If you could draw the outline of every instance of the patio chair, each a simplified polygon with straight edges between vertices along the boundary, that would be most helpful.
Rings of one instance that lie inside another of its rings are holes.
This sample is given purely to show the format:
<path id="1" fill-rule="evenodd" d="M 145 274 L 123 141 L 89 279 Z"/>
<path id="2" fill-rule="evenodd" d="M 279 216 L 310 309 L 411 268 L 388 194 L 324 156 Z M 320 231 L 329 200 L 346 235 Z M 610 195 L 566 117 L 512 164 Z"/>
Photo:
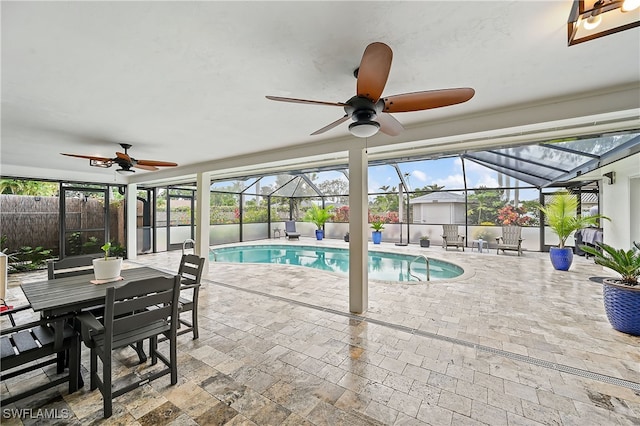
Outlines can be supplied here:
<path id="1" fill-rule="evenodd" d="M 521 226 L 502 226 L 502 236 L 496 238 L 497 248 L 497 255 L 501 249 L 503 253 L 507 250 L 517 251 L 519 257 L 522 253 L 521 244 L 523 240 L 521 237 Z"/>
<path id="2" fill-rule="evenodd" d="M 178 314 L 179 321 L 178 328 L 182 329 L 176 334 L 181 335 L 189 332 L 193 332 L 193 340 L 198 339 L 199 335 L 198 330 L 198 298 L 200 285 L 205 259 L 193 254 L 186 254 L 182 256 L 178 273 L 181 277 L 181 291 L 179 299 Z M 191 321 L 180 318 L 180 314 L 191 311 Z M 185 324 L 185 328 L 180 327 Z"/>
<path id="3" fill-rule="evenodd" d="M 50 280 L 93 273 L 93 259 L 101 256 L 100 254 L 91 255 L 65 258 L 60 260 L 49 260 L 47 265 L 48 267 L 48 279 Z"/>
<path id="4" fill-rule="evenodd" d="M 93 263 L 93 259 L 103 257 L 98 252 L 96 254 L 66 258 L 59 260 L 49 260 L 47 265 L 48 267 L 48 279 L 51 280 L 69 277 L 94 274 Z M 140 342 L 135 345 L 131 345 L 138 355 L 141 363 L 145 362 L 147 358 L 142 347 L 142 343 Z M 102 317 L 104 313 L 104 306 L 95 306 L 97 307 L 86 308 L 96 317 Z"/>
<path id="5" fill-rule="evenodd" d="M 170 374 L 172 386 L 177 383 L 177 359 L 176 336 L 178 313 L 178 299 L 180 288 L 180 277 L 176 276 L 172 278 L 158 277 L 130 282 L 119 288 L 112 287 L 107 289 L 105 300 L 105 314 L 102 324 L 89 312 L 83 312 L 77 316 L 83 342 L 91 349 L 90 364 L 90 390 L 99 389 L 103 396 L 103 414 L 105 419 L 112 415 L 112 399 L 160 377 Z M 160 370 L 155 368 L 132 384 L 128 377 L 121 380 L 124 384 L 112 382 L 112 351 L 149 338 L 149 350 L 153 366 L 159 358 L 167 367 Z M 166 336 L 169 341 L 169 357 L 157 352 L 158 335 Z M 98 376 L 98 357 L 102 364 L 102 376 Z"/>
<path id="6" fill-rule="evenodd" d="M 55 387 L 65 382 L 69 382 L 68 389 L 69 393 L 75 392 L 82 384 L 80 373 L 80 344 L 79 335 L 67 321 L 72 315 L 54 319 L 46 318 L 20 325 L 16 325 L 12 314 L 31 308 L 27 305 L 10 309 L 3 310 L 0 315 L 9 315 L 12 326 L 0 330 L 0 380 L 4 380 L 24 374 L 55 363 L 59 366 L 58 374 L 64 373 L 60 362 L 66 351 L 69 362 L 68 374 L 38 386 L 32 387 L 20 393 L 9 396 L 3 395 L 2 402 L 3 406 L 24 398 L 31 396 L 50 388 Z M 55 342 L 55 327 L 63 327 L 62 342 Z"/>
<path id="7" fill-rule="evenodd" d="M 295 221 L 285 221 L 285 234 L 286 236 L 289 240 L 294 239 L 299 239 L 300 235 L 301 234 L 296 231 L 296 226 Z"/>
<path id="8" fill-rule="evenodd" d="M 456 249 L 461 247 L 464 252 L 465 246 L 464 239 L 466 238 L 458 233 L 458 225 L 449 224 L 445 224 L 443 227 L 443 232 L 442 236 L 443 242 L 442 244 L 446 251 L 450 245 L 456 247 Z"/>

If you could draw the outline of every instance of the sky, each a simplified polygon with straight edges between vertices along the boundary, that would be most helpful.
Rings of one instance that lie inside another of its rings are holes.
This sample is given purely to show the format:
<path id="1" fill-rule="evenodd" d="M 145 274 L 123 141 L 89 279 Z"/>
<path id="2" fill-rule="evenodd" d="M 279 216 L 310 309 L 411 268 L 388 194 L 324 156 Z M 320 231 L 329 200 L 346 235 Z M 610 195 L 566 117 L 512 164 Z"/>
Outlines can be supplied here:
<path id="1" fill-rule="evenodd" d="M 462 161 L 459 156 L 446 158 L 400 163 L 399 167 L 404 175 L 410 191 L 429 185 L 436 184 L 446 190 L 464 189 L 464 181 L 462 167 Z M 368 177 L 369 183 L 368 187 L 369 193 L 381 193 L 381 187 L 397 188 L 400 181 L 395 168 L 389 165 L 369 166 Z M 465 161 L 465 166 L 467 177 L 467 186 L 471 189 L 480 187 L 495 188 L 499 186 L 498 173 L 490 169 L 471 161 Z M 332 172 L 321 172 L 317 174 L 316 184 L 325 180 L 340 179 L 346 181 L 346 177 L 339 171 Z M 520 200 L 531 199 L 537 199 L 538 195 L 537 191 L 531 190 L 522 190 L 520 196 Z M 261 186 L 272 185 L 277 181 L 274 176 L 264 177 L 260 182 Z M 504 181 L 504 186 L 515 186 L 516 182 L 512 179 L 508 182 Z M 226 186 L 226 184 L 221 183 L 212 185 L 214 187 Z M 520 187 L 530 187 L 525 183 L 520 181 Z M 254 183 L 254 179 L 249 179 L 246 184 Z"/>

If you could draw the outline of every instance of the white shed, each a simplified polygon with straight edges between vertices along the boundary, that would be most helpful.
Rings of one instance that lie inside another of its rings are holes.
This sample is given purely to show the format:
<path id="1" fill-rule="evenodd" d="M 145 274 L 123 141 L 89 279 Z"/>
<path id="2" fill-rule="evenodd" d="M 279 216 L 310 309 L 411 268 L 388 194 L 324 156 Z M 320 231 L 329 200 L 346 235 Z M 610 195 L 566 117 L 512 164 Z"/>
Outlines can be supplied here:
<path id="1" fill-rule="evenodd" d="M 436 191 L 431 193 L 417 198 L 411 199 L 409 203 L 412 205 L 413 219 L 413 223 L 446 224 L 465 224 L 465 199 L 464 195 L 448 192 Z"/>

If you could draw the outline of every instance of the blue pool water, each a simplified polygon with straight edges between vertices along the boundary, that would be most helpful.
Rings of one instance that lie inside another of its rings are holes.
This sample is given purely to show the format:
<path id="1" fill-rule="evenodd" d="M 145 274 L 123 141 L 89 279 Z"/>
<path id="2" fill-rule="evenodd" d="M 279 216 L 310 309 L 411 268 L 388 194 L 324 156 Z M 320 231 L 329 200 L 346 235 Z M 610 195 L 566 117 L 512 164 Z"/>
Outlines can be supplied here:
<path id="1" fill-rule="evenodd" d="M 209 261 L 241 263 L 267 263 L 303 266 L 348 275 L 349 257 L 348 250 L 338 248 L 286 245 L 252 245 L 221 248 L 211 250 Z M 423 258 L 410 263 L 417 257 L 413 255 L 369 251 L 368 268 L 369 279 L 389 281 L 418 281 L 418 276 L 421 281 L 426 281 L 426 265 Z M 446 279 L 457 277 L 463 273 L 463 269 L 456 265 L 438 259 L 430 259 L 430 270 L 431 280 Z M 409 275 L 409 262 L 411 266 L 411 272 L 414 276 Z"/>

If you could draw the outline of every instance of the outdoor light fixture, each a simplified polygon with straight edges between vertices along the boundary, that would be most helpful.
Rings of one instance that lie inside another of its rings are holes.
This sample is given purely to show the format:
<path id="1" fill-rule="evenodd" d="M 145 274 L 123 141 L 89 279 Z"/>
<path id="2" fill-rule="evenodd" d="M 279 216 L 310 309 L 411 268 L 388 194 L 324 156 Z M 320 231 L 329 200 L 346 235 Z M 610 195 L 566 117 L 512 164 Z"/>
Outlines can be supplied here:
<path id="1" fill-rule="evenodd" d="M 359 121 L 353 123 L 349 125 L 349 129 L 352 134 L 357 137 L 361 138 L 365 138 L 370 137 L 376 134 L 380 127 L 379 123 L 372 121 Z"/>
<path id="2" fill-rule="evenodd" d="M 126 175 L 127 175 L 135 173 L 135 171 L 130 169 L 126 169 L 120 168 L 115 171 L 121 174 Z"/>
<path id="3" fill-rule="evenodd" d="M 352 115 L 353 123 L 349 125 L 349 130 L 355 137 L 364 138 L 371 137 L 377 133 L 380 127 L 378 122 L 372 121 L 377 117 L 376 111 L 369 108 L 361 108 L 354 111 Z"/>
<path id="4" fill-rule="evenodd" d="M 640 26 L 640 0 L 574 0 L 568 22 L 568 45 L 570 46 L 629 29 Z"/>
<path id="5" fill-rule="evenodd" d="M 92 159 L 90 159 L 90 166 L 103 168 L 107 168 L 111 167 L 112 163 L 111 161 L 104 161 Z"/>

